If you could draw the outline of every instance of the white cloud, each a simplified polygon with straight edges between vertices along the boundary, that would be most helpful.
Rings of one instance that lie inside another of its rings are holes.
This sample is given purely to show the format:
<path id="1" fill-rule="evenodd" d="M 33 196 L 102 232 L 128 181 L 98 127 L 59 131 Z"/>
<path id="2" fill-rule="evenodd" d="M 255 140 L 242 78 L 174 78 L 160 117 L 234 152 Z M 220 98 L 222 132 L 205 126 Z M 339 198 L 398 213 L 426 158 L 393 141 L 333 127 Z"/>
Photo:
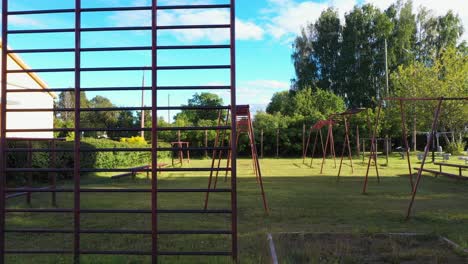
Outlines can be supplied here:
<path id="1" fill-rule="evenodd" d="M 276 80 L 249 80 L 247 81 L 240 81 L 237 86 L 237 104 L 248 104 L 255 107 L 256 110 L 260 110 L 265 109 L 274 93 L 287 90 L 290 88 L 290 83 Z M 223 98 L 224 102 L 229 102 L 229 98 L 230 94 L 228 91 L 215 91 L 214 93 L 218 95 Z M 224 83 L 220 82 L 213 82 L 206 85 L 225 85 Z"/>
<path id="2" fill-rule="evenodd" d="M 20 26 L 37 27 L 44 26 L 44 25 L 41 21 L 23 16 L 10 16 L 9 19 L 9 24 L 12 25 L 16 26 Z"/>
<path id="3" fill-rule="evenodd" d="M 158 12 L 158 25 L 162 26 L 169 25 L 201 25 L 230 24 L 230 14 L 228 10 L 224 9 L 208 9 L 206 10 L 174 10 L 168 11 L 162 10 Z M 230 36 L 229 29 L 191 29 L 189 30 L 178 30 L 164 31 L 164 34 L 173 34 L 179 40 L 183 42 L 193 43 L 202 40 L 207 40 L 214 43 L 220 43 L 228 41 Z M 109 17 L 112 23 L 118 26 L 150 26 L 151 22 L 151 13 L 146 11 L 135 11 L 133 12 L 118 12 Z M 236 25 L 237 31 L 236 38 L 239 40 L 259 40 L 263 39 L 264 33 L 263 29 L 251 21 L 246 21 L 236 18 Z M 136 0 L 133 5 L 141 5 L 145 4 L 146 0 Z M 186 4 L 185 1 L 179 1 L 175 3 L 171 1 L 171 4 Z M 210 2 L 200 0 L 198 4 L 204 3 L 205 4 Z M 195 4 L 193 1 L 189 4 Z"/>
<path id="4" fill-rule="evenodd" d="M 236 19 L 236 38 L 239 40 L 262 40 L 264 36 L 264 30 L 259 26 L 252 22 L 248 22 L 248 21 L 245 22 L 239 19 Z"/>
<path id="5" fill-rule="evenodd" d="M 280 81 L 274 80 L 251 80 L 253 81 L 248 81 L 244 82 L 244 85 L 250 87 L 254 89 L 257 89 L 280 90 L 290 89 L 290 84 L 287 82 Z"/>
<path id="6" fill-rule="evenodd" d="M 423 6 L 431 10 L 432 10 L 433 14 L 438 16 L 446 14 L 450 10 L 459 15 L 465 28 L 465 32 L 463 38 L 463 39 L 468 41 L 468 9 L 463 7 L 463 1 L 457 0 L 447 0 L 443 1 L 439 0 L 413 0 L 413 11 L 417 12 L 420 7 Z M 387 0 L 366 0 L 367 3 L 371 3 L 377 6 L 382 9 L 384 9 L 391 5 L 395 1 Z"/>
<path id="7" fill-rule="evenodd" d="M 261 13 L 264 17 L 266 30 L 274 39 L 290 41 L 294 37 L 299 34 L 301 29 L 309 23 L 315 22 L 320 15 L 322 11 L 331 6 L 337 8 L 343 23 L 344 14 L 352 10 L 354 6 L 363 2 L 355 0 L 337 0 L 315 1 L 283 0 L 268 0 L 268 7 L 262 10 Z M 444 15 L 448 10 L 452 10 L 460 16 L 466 28 L 464 36 L 464 39 L 468 39 L 468 8 L 461 8 L 461 1 L 457 0 L 447 0 L 443 1 L 437 0 L 413 0 L 414 11 L 416 12 L 421 5 L 433 10 L 436 15 Z M 364 3 L 371 3 L 383 10 L 397 0 L 364 0 Z"/>

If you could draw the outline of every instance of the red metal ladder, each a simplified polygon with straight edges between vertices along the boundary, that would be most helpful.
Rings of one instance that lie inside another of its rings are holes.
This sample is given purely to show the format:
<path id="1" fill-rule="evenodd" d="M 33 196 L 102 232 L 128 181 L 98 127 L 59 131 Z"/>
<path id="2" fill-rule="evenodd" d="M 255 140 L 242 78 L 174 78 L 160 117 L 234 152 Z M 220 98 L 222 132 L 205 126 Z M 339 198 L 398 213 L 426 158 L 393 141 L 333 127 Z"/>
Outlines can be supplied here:
<path id="1" fill-rule="evenodd" d="M 158 198 L 160 193 L 205 193 L 207 189 L 161 189 L 158 184 L 158 173 L 162 171 L 167 172 L 186 172 L 190 171 L 203 172 L 213 171 L 213 168 L 159 168 L 157 153 L 161 151 L 180 151 L 180 148 L 163 148 L 158 146 L 158 132 L 163 131 L 190 131 L 219 130 L 228 131 L 232 138 L 237 137 L 235 122 L 226 126 L 192 127 L 158 127 L 157 111 L 174 110 L 194 110 L 201 111 L 228 110 L 232 112 L 232 118 L 236 121 L 236 87 L 235 0 L 230 0 L 225 4 L 159 5 L 157 0 L 152 0 L 150 6 L 116 6 L 97 8 L 83 8 L 80 0 L 76 0 L 72 8 L 10 11 L 8 0 L 2 0 L 2 53 L 1 92 L 0 175 L 0 264 L 4 263 L 6 255 L 29 255 L 34 254 L 71 255 L 75 263 L 79 263 L 82 255 L 138 255 L 151 257 L 151 263 L 158 263 L 159 256 L 230 256 L 234 261 L 238 261 L 237 224 L 237 182 L 236 155 L 231 155 L 230 160 L 232 165 L 228 168 L 220 168 L 219 171 L 231 171 L 230 188 L 215 190 L 230 195 L 230 208 L 213 210 L 197 209 L 162 209 L 158 207 Z M 77 104 L 69 109 L 59 110 L 75 113 L 74 128 L 32 129 L 11 129 L 6 127 L 6 112 L 54 112 L 58 109 L 9 109 L 6 103 L 7 93 L 43 93 L 44 89 L 10 90 L 7 84 L 8 74 L 40 72 L 44 73 L 67 72 L 73 73 L 75 78 L 74 88 L 49 88 L 48 92 L 73 92 L 75 102 L 81 102 L 81 92 L 90 91 L 141 91 L 142 87 L 82 87 L 83 72 L 105 72 L 143 71 L 151 71 L 151 86 L 142 88 L 151 92 L 151 107 L 124 107 L 130 111 L 152 111 L 152 128 L 119 128 L 112 131 L 142 131 L 150 132 L 152 136 L 151 147 L 143 149 L 112 149 L 112 151 L 145 151 L 151 153 L 151 168 L 144 171 L 151 173 L 151 187 L 136 189 L 81 188 L 81 174 L 96 172 L 131 172 L 131 168 L 116 169 L 82 168 L 80 161 L 83 154 L 111 150 L 107 149 L 85 149 L 81 144 L 81 132 L 108 131 L 101 128 L 91 127 L 83 127 L 80 123 L 80 112 L 119 111 L 124 108 L 115 107 L 86 109 Z M 69 188 L 57 188 L 52 191 L 36 188 L 25 188 L 21 190 L 30 193 L 68 193 L 73 195 L 72 206 L 68 208 L 6 208 L 5 194 L 18 192 L 16 188 L 7 188 L 6 181 L 8 176 L 14 173 L 27 173 L 32 171 L 59 173 L 73 173 L 73 186 Z M 214 107 L 202 107 L 170 106 L 164 107 L 158 105 L 158 91 L 205 90 L 229 90 L 230 106 Z M 6 140 L 7 133 L 20 132 L 34 133 L 46 131 L 59 132 L 73 132 L 75 136 L 73 149 L 7 149 Z M 208 250 L 195 252 L 161 251 L 158 246 L 162 235 L 169 240 L 171 235 L 206 235 L 204 234 L 230 236 L 230 249 L 218 252 Z M 197 86 L 158 86 L 158 72 L 174 70 L 229 70 L 229 85 Z M 131 193 L 150 194 L 151 209 L 83 209 L 80 198 L 82 193 L 109 193 L 125 195 Z M 89 214 L 141 214 L 151 219 L 151 230 L 107 230 L 103 229 L 85 230 L 81 225 L 80 216 Z M 230 230 L 166 230 L 158 221 L 158 217 L 165 214 L 228 215 L 231 223 Z M 6 160 L 7 154 L 14 151 L 55 153 L 60 152 L 72 152 L 74 156 L 73 168 L 6 168 Z M 230 62 L 223 65 L 195 65 L 167 66 L 161 65 L 158 59 L 158 50 L 200 50 L 228 50 Z M 224 29 L 229 31 L 229 43 L 221 45 L 159 45 L 157 32 L 173 30 L 191 30 Z M 81 238 L 84 234 L 89 235 L 111 234 L 118 235 L 151 235 L 151 251 L 120 250 L 97 250 L 83 249 Z M 81 66 L 81 53 L 115 52 L 119 51 L 151 51 L 151 66 L 105 67 L 87 68 Z M 12 233 L 70 234 L 74 237 L 70 250 L 60 250 L 48 249 L 34 250 L 5 248 L 7 235 Z M 180 25 L 158 25 L 159 11 L 184 10 L 207 10 L 218 9 L 229 10 L 229 24 Z M 57 68 L 12 70 L 7 68 L 7 59 L 10 53 L 36 54 L 61 53 L 74 53 L 74 66 L 69 68 Z M 150 35 L 151 42 L 147 46 L 99 47 L 87 48 L 82 46 L 82 32 L 108 32 L 139 31 Z M 85 18 L 84 14 L 123 11 L 143 11 L 150 12 L 151 26 L 120 27 L 82 27 Z M 45 227 L 36 229 L 9 229 L 5 222 L 7 215 L 20 213 L 42 214 L 51 213 L 61 213 L 69 215 L 73 218 L 73 225 L 65 230 Z M 12 50 L 7 49 L 10 35 L 26 35 L 50 34 L 73 33 L 75 41 L 74 47 L 70 47 Z M 47 15 L 48 14 L 67 14 L 74 18 L 74 27 L 69 28 L 13 30 L 9 28 L 9 16 Z M 232 142 L 225 149 L 236 153 L 236 145 Z M 203 151 L 207 148 L 187 148 L 194 151 Z M 214 147 L 208 150 L 219 150 Z"/>

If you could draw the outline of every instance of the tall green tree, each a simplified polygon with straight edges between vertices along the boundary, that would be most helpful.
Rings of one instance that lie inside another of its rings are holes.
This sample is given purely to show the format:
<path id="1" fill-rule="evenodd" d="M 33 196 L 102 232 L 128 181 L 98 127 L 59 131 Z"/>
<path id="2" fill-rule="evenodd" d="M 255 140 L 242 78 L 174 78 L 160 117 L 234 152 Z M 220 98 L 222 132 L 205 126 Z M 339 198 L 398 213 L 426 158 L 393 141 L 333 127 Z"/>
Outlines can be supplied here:
<path id="1" fill-rule="evenodd" d="M 397 96 L 408 97 L 465 97 L 468 93 L 468 57 L 454 48 L 447 48 L 435 62 L 429 66 L 421 62 L 406 66 L 400 66 L 396 72 L 391 76 L 396 86 L 395 92 Z M 460 138 L 464 132 L 464 127 L 468 118 L 468 105 L 466 101 L 445 101 L 442 106 L 442 110 L 439 123 L 439 130 L 446 131 L 450 131 L 456 133 Z M 419 131 L 426 131 L 430 129 L 433 118 L 435 104 L 426 102 L 411 102 L 408 108 L 408 116 L 417 116 L 417 125 Z"/>
<path id="2" fill-rule="evenodd" d="M 212 110 L 208 111 L 204 110 L 183 110 L 175 116 L 175 120 L 182 119 L 186 120 L 194 125 L 198 124 L 200 120 L 216 120 L 218 117 L 218 110 Z M 192 107 L 217 107 L 223 105 L 223 100 L 217 94 L 203 92 L 199 94 L 197 93 L 191 98 L 188 101 L 187 106 Z"/>

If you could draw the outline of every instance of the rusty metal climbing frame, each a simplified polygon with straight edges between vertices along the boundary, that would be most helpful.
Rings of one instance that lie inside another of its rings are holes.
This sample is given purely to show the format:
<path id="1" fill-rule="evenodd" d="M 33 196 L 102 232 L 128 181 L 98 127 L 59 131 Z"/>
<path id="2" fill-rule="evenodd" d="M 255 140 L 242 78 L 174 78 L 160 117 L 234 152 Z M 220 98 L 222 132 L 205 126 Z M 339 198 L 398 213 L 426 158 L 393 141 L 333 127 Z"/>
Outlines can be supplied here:
<path id="1" fill-rule="evenodd" d="M 226 125 L 232 122 L 230 118 L 231 117 L 236 119 L 237 135 L 235 138 L 231 137 L 226 138 L 226 133 L 218 130 L 216 134 L 211 165 L 213 169 L 210 173 L 208 184 L 208 191 L 205 198 L 205 209 L 208 209 L 209 195 L 211 191 L 216 190 L 220 171 L 221 171 L 221 163 L 223 158 L 223 154 L 225 153 L 227 156 L 226 168 L 229 168 L 231 164 L 232 156 L 236 154 L 229 150 L 225 152 L 222 149 L 218 150 L 216 149 L 224 147 L 226 140 L 230 145 L 234 143 L 237 147 L 239 143 L 239 138 L 242 133 L 248 134 L 252 160 L 252 168 L 256 176 L 256 181 L 260 188 L 264 210 L 268 214 L 269 210 L 264 189 L 260 165 L 255 141 L 255 137 L 249 105 L 238 105 L 236 108 L 236 115 L 231 115 L 229 109 L 224 115 L 222 111 L 218 111 L 218 126 L 223 124 Z M 226 169 L 225 176 L 225 181 L 227 180 L 229 171 Z"/>
<path id="2" fill-rule="evenodd" d="M 138 255 L 151 257 L 151 263 L 158 263 L 158 256 L 231 256 L 236 262 L 238 257 L 237 236 L 237 202 L 236 145 L 234 141 L 228 146 L 221 149 L 231 151 L 230 159 L 231 167 L 218 170 L 231 172 L 230 188 L 216 190 L 216 192 L 230 194 L 230 208 L 211 210 L 199 209 L 163 209 L 158 207 L 158 193 L 205 193 L 207 189 L 163 189 L 158 186 L 158 172 L 163 171 L 174 172 L 187 171 L 208 172 L 214 168 L 159 168 L 157 155 L 158 151 L 178 151 L 178 148 L 166 148 L 158 147 L 158 132 L 163 131 L 216 130 L 229 132 L 232 139 L 237 137 L 235 121 L 228 125 L 219 125 L 215 127 L 158 127 L 157 111 L 170 110 L 185 110 L 210 111 L 223 109 L 231 111 L 233 120 L 237 120 L 236 101 L 235 0 L 230 0 L 225 4 L 159 5 L 157 0 L 152 0 L 149 6 L 82 8 L 82 0 L 74 0 L 74 7 L 66 9 L 18 10 L 10 11 L 9 0 L 2 0 L 2 50 L 1 95 L 0 194 L 0 263 L 4 263 L 6 255 L 70 255 L 78 264 L 82 255 Z M 151 92 L 151 107 L 141 107 L 82 108 L 78 103 L 73 107 L 65 109 L 8 109 L 6 100 L 9 93 L 42 93 L 44 89 L 9 90 L 7 83 L 8 75 L 18 73 L 51 73 L 68 72 L 74 74 L 74 88 L 49 88 L 49 92 L 74 92 L 74 102 L 81 102 L 81 92 L 114 91 L 141 91 L 142 87 L 83 87 L 85 72 L 134 72 L 151 71 L 151 85 L 142 89 Z M 80 123 L 80 114 L 84 112 L 121 111 L 151 111 L 152 126 L 148 128 L 119 128 L 112 131 L 145 131 L 151 133 L 151 148 L 119 149 L 86 149 L 81 143 L 81 132 L 103 131 L 108 129 L 84 127 Z M 81 174 L 92 172 L 130 172 L 132 169 L 112 169 L 84 168 L 80 162 L 80 156 L 85 153 L 104 152 L 110 151 L 137 152 L 146 151 L 151 153 L 151 167 L 144 171 L 151 173 L 151 184 L 149 188 L 129 189 L 82 188 L 80 180 Z M 73 186 L 68 188 L 60 187 L 53 189 L 22 188 L 22 191 L 30 193 L 68 193 L 74 198 L 70 208 L 6 208 L 5 194 L 18 192 L 15 188 L 7 188 L 6 181 L 8 176 L 15 172 L 32 172 L 30 171 L 53 172 L 65 172 L 73 174 Z M 158 91 L 207 90 L 226 90 L 230 92 L 230 106 L 214 107 L 158 106 Z M 6 127 L 7 112 L 44 112 L 67 111 L 75 114 L 74 128 L 64 128 L 11 129 Z M 6 142 L 9 133 L 20 132 L 50 132 L 74 132 L 74 145 L 72 149 L 8 149 Z M 196 70 L 230 70 L 230 84 L 222 86 L 159 86 L 158 81 L 158 72 L 177 70 L 189 71 Z M 229 215 L 231 230 L 166 230 L 158 221 L 159 216 L 166 214 L 186 214 Z M 161 239 L 171 239 L 171 235 L 207 235 L 230 236 L 230 249 L 218 252 L 208 251 L 186 252 L 160 250 L 158 246 Z M 38 152 L 71 152 L 74 156 L 73 168 L 7 168 L 6 157 L 11 151 Z M 230 52 L 230 62 L 223 65 L 192 65 L 170 66 L 161 65 L 158 59 L 158 51 L 165 50 L 225 50 Z M 124 195 L 131 193 L 143 193 L 150 194 L 151 209 L 95 209 L 83 208 L 80 199 L 82 193 L 92 193 Z M 151 219 L 151 228 L 147 230 L 129 230 L 83 229 L 80 216 L 89 214 L 138 214 Z M 176 30 L 200 30 L 223 29 L 229 32 L 229 43 L 221 45 L 160 45 L 158 41 L 158 32 Z M 158 25 L 158 18 L 159 11 L 184 10 L 206 10 L 209 9 L 229 10 L 229 24 L 178 25 Z M 119 51 L 142 51 L 151 52 L 151 66 L 105 67 L 86 68 L 82 66 L 82 53 L 110 53 Z M 95 250 L 83 249 L 82 235 L 93 235 L 98 236 L 105 234 L 120 236 L 127 235 L 138 235 L 151 236 L 151 250 L 146 251 L 130 250 Z M 68 53 L 74 55 L 74 66 L 69 68 L 52 68 L 12 70 L 7 68 L 7 57 L 9 53 L 32 54 Z M 73 236 L 69 250 L 48 249 L 34 250 L 15 248 L 6 248 L 6 236 L 13 233 L 58 234 L 69 234 Z M 145 46 L 107 47 L 82 47 L 82 33 L 91 32 L 128 32 L 137 31 L 148 35 L 150 40 Z M 33 229 L 9 229 L 5 221 L 8 215 L 14 215 L 20 213 L 39 214 L 56 213 L 68 214 L 73 220 L 69 229 L 55 229 L 48 227 Z M 109 27 L 84 27 L 87 23 L 85 14 L 99 15 L 108 12 L 126 12 L 129 11 L 144 11 L 150 13 L 151 26 Z M 10 35 L 27 35 L 31 37 L 51 33 L 58 34 L 65 33 L 72 34 L 75 46 L 71 47 L 7 50 Z M 74 22 L 74 26 L 69 28 L 55 28 L 14 30 L 10 28 L 9 20 L 11 16 L 46 15 L 50 14 L 69 15 Z M 219 150 L 222 148 L 187 148 L 194 151 Z M 50 1 L 38 1 L 39 4 Z"/>

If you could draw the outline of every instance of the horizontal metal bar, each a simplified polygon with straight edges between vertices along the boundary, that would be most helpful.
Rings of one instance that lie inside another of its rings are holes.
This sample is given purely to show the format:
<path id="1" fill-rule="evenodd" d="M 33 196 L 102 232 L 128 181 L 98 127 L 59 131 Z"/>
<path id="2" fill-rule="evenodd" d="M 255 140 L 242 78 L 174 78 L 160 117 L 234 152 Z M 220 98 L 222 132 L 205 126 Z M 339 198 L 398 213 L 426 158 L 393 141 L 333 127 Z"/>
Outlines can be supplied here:
<path id="1" fill-rule="evenodd" d="M 8 137 L 7 136 L 6 141 L 21 141 L 25 142 L 29 141 L 34 142 L 50 142 L 55 141 L 53 142 L 62 141 L 66 141 L 66 138 L 37 138 L 19 137 Z"/>
<path id="2" fill-rule="evenodd" d="M 12 50 L 8 50 L 7 53 L 13 53 L 17 54 L 24 53 L 60 53 L 69 52 L 73 52 L 76 50 L 73 48 L 61 48 L 59 49 L 22 49 Z"/>
<path id="3" fill-rule="evenodd" d="M 231 48 L 230 45 L 170 45 L 166 46 L 162 45 L 163 46 L 157 46 L 157 49 L 160 50 L 174 50 L 193 49 L 229 49 Z"/>
<path id="4" fill-rule="evenodd" d="M 214 252 L 176 252 L 164 251 L 160 251 L 156 254 L 160 255 L 171 256 L 232 256 L 231 252 L 224 251 Z M 78 253 L 86 255 L 147 255 L 152 255 L 152 251 L 108 251 L 86 250 L 82 250 Z M 74 251 L 66 250 L 5 250 L 4 253 L 12 255 L 13 254 L 29 254 L 33 255 L 46 254 L 72 254 Z"/>
<path id="5" fill-rule="evenodd" d="M 73 209 L 58 208 L 40 209 L 33 209 L 35 208 L 24 209 L 16 208 L 8 209 L 9 208 L 5 209 L 5 212 L 10 213 L 72 213 L 73 211 Z"/>
<path id="6" fill-rule="evenodd" d="M 86 193 L 150 193 L 152 189 L 120 189 L 98 188 L 82 188 L 79 192 Z M 203 193 L 207 192 L 216 193 L 227 193 L 231 192 L 231 189 L 184 189 L 180 188 L 176 189 L 172 188 L 173 189 L 158 189 L 158 193 Z M 65 188 L 51 189 L 49 186 L 48 189 L 32 188 L 14 188 L 6 189 L 7 193 L 21 192 L 42 193 L 49 193 L 53 192 L 64 193 L 72 192 L 75 190 L 70 188 Z"/>
<path id="7" fill-rule="evenodd" d="M 84 153 L 95 152 L 148 152 L 152 151 L 152 148 L 104 148 L 88 149 L 84 148 L 79 150 Z M 41 148 L 37 149 L 27 148 L 8 148 L 4 150 L 9 153 L 22 152 L 33 152 L 38 153 L 45 152 L 43 153 L 54 152 L 74 152 L 74 148 L 69 148 L 65 149 L 63 148 L 49 149 Z M 218 150 L 230 150 L 230 147 L 183 147 L 181 148 L 178 147 L 174 148 L 158 148 L 155 150 L 160 151 L 202 151 L 209 150 L 207 151 Z"/>
<path id="8" fill-rule="evenodd" d="M 150 11 L 152 7 L 148 6 L 137 6 L 135 7 L 111 7 L 91 8 L 83 8 L 82 7 L 81 12 L 107 12 L 126 11 Z"/>
<path id="9" fill-rule="evenodd" d="M 230 106 L 176 106 L 172 107 L 157 107 L 157 110 L 226 110 L 230 109 Z M 80 112 L 90 112 L 111 111 L 132 111 L 151 110 L 153 107 L 108 107 L 104 108 L 80 108 Z M 6 112 L 65 112 L 74 112 L 76 108 L 16 108 L 12 109 L 7 109 Z"/>
<path id="10" fill-rule="evenodd" d="M 3 232 L 8 233 L 34 233 L 43 234 L 41 233 L 47 234 L 45 233 L 52 234 L 66 234 L 75 232 L 73 230 L 57 229 L 7 229 Z"/>
<path id="11" fill-rule="evenodd" d="M 9 30 L 8 29 L 7 34 L 36 34 L 55 33 L 74 33 L 76 29 L 72 28 L 65 28 L 67 29 L 62 28 L 60 29 L 42 29 L 24 30 Z"/>
<path id="12" fill-rule="evenodd" d="M 159 230 L 157 234 L 166 235 L 214 235 L 218 234 L 221 235 L 225 234 L 228 235 L 233 233 L 229 230 Z M 8 229 L 4 231 L 7 233 L 25 233 L 48 234 L 70 234 L 74 233 L 74 230 L 58 229 Z M 79 233 L 86 234 L 130 234 L 128 235 L 137 234 L 150 234 L 153 232 L 150 230 L 92 230 L 82 229 Z"/>
<path id="13" fill-rule="evenodd" d="M 37 72 L 35 73 L 54 72 L 73 72 L 76 70 L 73 68 L 51 68 L 47 69 L 25 69 L 11 70 L 7 70 L 7 73 L 13 74 L 16 73 L 32 73 Z"/>
<path id="14" fill-rule="evenodd" d="M 73 192 L 73 189 L 53 189 L 50 187 L 47 188 L 49 189 L 35 188 L 9 188 L 5 189 L 5 192 L 9 193 L 20 192 L 25 192 L 40 193 L 59 192 Z"/>
<path id="15" fill-rule="evenodd" d="M 80 31 L 82 32 L 96 32 L 115 31 L 146 31 L 151 30 L 151 26 L 130 26 L 126 27 L 101 27 L 81 28 Z"/>
<path id="16" fill-rule="evenodd" d="M 5 250 L 4 253 L 7 254 L 35 254 L 33 255 L 45 254 L 49 255 L 56 254 L 71 254 L 74 252 L 70 250 Z"/>
<path id="17" fill-rule="evenodd" d="M 158 85 L 157 90 L 228 90 L 232 87 L 228 86 L 159 86 Z"/>
<path id="18" fill-rule="evenodd" d="M 130 255 L 139 256 L 152 255 L 152 252 L 150 251 L 122 251 L 116 250 L 110 251 L 98 250 L 81 250 L 79 253 L 83 255 Z"/>
<path id="19" fill-rule="evenodd" d="M 32 15 L 43 14 L 62 13 L 71 13 L 75 12 L 75 9 L 51 9 L 47 10 L 41 10 L 15 11 L 10 11 L 6 13 L 9 15 Z"/>
<path id="20" fill-rule="evenodd" d="M 155 28 L 158 30 L 169 30 L 192 29 L 210 29 L 229 28 L 232 26 L 229 24 L 210 24 L 208 25 L 177 25 L 159 26 Z M 104 27 L 82 28 L 79 30 L 82 32 L 96 32 L 119 31 L 148 31 L 153 28 L 150 26 L 131 26 L 127 27 Z M 6 34 L 35 34 L 58 33 L 74 33 L 76 29 L 72 28 L 60 28 L 56 29 L 40 29 L 18 30 L 8 30 Z"/>
<path id="21" fill-rule="evenodd" d="M 179 131 L 177 130 L 186 131 L 190 131 L 213 130 L 229 130 L 232 128 L 229 126 L 221 126 L 217 127 L 158 127 L 157 130 L 160 131 Z M 47 128 L 42 129 L 6 129 L 6 132 L 12 133 L 14 132 L 18 133 L 37 132 L 71 132 L 76 130 L 73 128 Z M 79 130 L 82 132 L 109 131 L 117 132 L 128 131 L 151 131 L 151 128 L 83 128 Z"/>
<path id="22" fill-rule="evenodd" d="M 139 214 L 148 214 L 153 212 L 151 210 L 141 209 L 80 209 L 79 212 L 83 214 Z M 158 209 L 156 213 L 169 214 L 229 214 L 233 211 L 226 209 L 212 209 L 208 210 L 188 209 Z M 70 213 L 74 212 L 74 209 L 56 208 L 51 209 L 35 208 L 26 208 L 28 209 L 20 208 L 7 208 L 4 212 L 11 213 Z"/>
<path id="23" fill-rule="evenodd" d="M 157 171 L 160 172 L 187 172 L 194 171 L 192 172 L 198 171 L 196 172 L 213 171 L 230 171 L 230 168 L 158 168 Z M 150 172 L 153 170 L 151 169 L 134 169 L 130 168 L 116 169 L 117 168 L 111 169 L 110 169 L 88 168 L 83 168 L 79 171 L 84 172 L 136 172 L 134 171 L 141 172 Z M 34 169 L 16 169 L 14 170 L 19 170 L 15 172 L 34 172 Z M 10 168 L 7 168 L 6 171 L 9 172 Z M 43 169 L 46 170 L 48 169 Z M 55 169 L 50 169 L 53 170 Z"/>
<path id="24" fill-rule="evenodd" d="M 72 168 L 6 168 L 4 171 L 8 173 L 19 172 L 72 172 L 75 170 Z M 230 168 L 158 168 L 157 171 L 166 172 L 180 172 L 187 171 L 185 172 L 194 171 L 230 171 Z M 134 169 L 130 168 L 118 169 L 104 169 L 88 168 L 84 168 L 79 170 L 82 172 L 151 172 L 153 169 Z"/>
<path id="25" fill-rule="evenodd" d="M 158 65 L 157 70 L 202 70 L 221 69 L 229 69 L 232 67 L 229 65 L 199 65 L 197 66 L 159 66 Z"/>
<path id="26" fill-rule="evenodd" d="M 160 10 L 167 10 L 186 9 L 210 9 L 227 8 L 231 8 L 231 5 L 229 4 L 201 4 L 199 5 L 173 5 L 161 6 L 157 6 L 157 9 Z"/>
<path id="27" fill-rule="evenodd" d="M 193 66 L 161 66 L 157 67 L 157 70 L 201 70 L 230 69 L 231 65 L 195 65 Z M 151 67 L 94 67 L 92 68 L 84 68 L 78 69 L 82 72 L 93 72 L 114 71 L 140 71 L 151 70 Z M 35 73 L 66 72 L 75 72 L 75 68 L 46 68 L 48 69 L 42 68 L 44 69 L 27 69 L 11 70 L 7 70 L 7 73 L 13 74 L 14 73 L 30 73 L 37 72 Z"/>
<path id="28" fill-rule="evenodd" d="M 114 7 L 92 8 L 82 8 L 79 12 L 106 12 L 129 11 L 148 11 L 152 10 L 152 6 L 138 6 L 134 7 Z M 226 8 L 232 7 L 228 4 L 212 4 L 210 5 L 178 5 L 158 6 L 157 9 L 162 10 L 190 9 L 203 9 Z M 20 11 L 10 11 L 6 14 L 11 15 L 34 15 L 41 14 L 64 13 L 74 13 L 76 9 L 51 9 L 49 10 L 42 10 Z"/>
<path id="29" fill-rule="evenodd" d="M 161 168 L 157 170 L 163 172 L 188 172 L 192 171 L 196 172 L 215 171 L 231 171 L 231 168 Z"/>
<path id="30" fill-rule="evenodd" d="M 157 50 L 173 50 L 196 49 L 228 49 L 231 47 L 228 45 L 165 45 L 161 46 L 157 46 Z M 113 47 L 91 48 L 81 48 L 80 51 L 83 52 L 101 52 L 134 51 L 140 51 L 145 50 L 149 51 L 153 48 L 150 46 L 137 46 L 135 47 Z M 56 53 L 75 52 L 75 48 L 62 48 L 58 49 L 26 49 L 8 50 L 7 53 L 14 53 L 18 54 L 23 53 Z"/>
<path id="31" fill-rule="evenodd" d="M 159 86 L 156 90 L 229 90 L 231 86 Z M 85 92 L 102 91 L 140 91 L 144 90 L 146 91 L 150 91 L 153 89 L 150 87 L 102 87 L 100 88 L 81 88 L 80 90 Z M 7 92 L 10 93 L 24 93 L 37 92 L 44 93 L 45 89 L 8 89 Z M 73 88 L 49 88 L 45 91 L 52 92 L 73 92 L 76 90 Z"/>
<path id="32" fill-rule="evenodd" d="M 164 251 L 160 251 L 159 250 L 158 255 L 173 256 L 230 256 L 233 254 L 232 253 L 227 251 L 211 252 L 201 252 L 203 251 L 197 252 L 176 252 Z"/>
<path id="33" fill-rule="evenodd" d="M 231 252 L 222 251 L 216 252 L 201 251 L 197 252 L 185 252 L 181 251 L 179 252 L 173 251 L 175 252 L 169 251 L 159 251 L 157 254 L 161 256 L 216 256 L 232 256 Z M 152 252 L 148 251 L 149 252 L 143 251 L 80 251 L 81 254 L 98 255 L 152 255 Z"/>
<path id="34" fill-rule="evenodd" d="M 181 25 L 163 26 L 159 26 L 158 25 L 157 30 L 170 30 L 189 29 L 214 29 L 225 28 L 229 28 L 232 26 L 229 24 L 210 24 L 208 25 Z"/>
<path id="35" fill-rule="evenodd" d="M 6 167 L 5 172 L 13 172 L 17 173 L 22 172 L 62 172 L 72 172 L 74 171 L 73 168 L 7 168 Z"/>

